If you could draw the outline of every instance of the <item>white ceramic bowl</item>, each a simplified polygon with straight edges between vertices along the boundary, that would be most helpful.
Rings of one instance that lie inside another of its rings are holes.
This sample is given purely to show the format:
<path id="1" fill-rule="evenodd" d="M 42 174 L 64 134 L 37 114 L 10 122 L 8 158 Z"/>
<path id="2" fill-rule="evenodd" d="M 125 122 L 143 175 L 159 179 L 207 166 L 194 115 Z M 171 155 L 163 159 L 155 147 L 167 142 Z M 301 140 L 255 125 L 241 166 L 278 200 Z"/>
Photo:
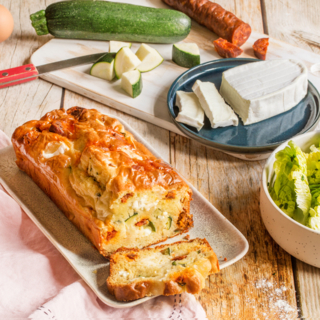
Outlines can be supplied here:
<path id="1" fill-rule="evenodd" d="M 260 205 L 262 218 L 267 230 L 274 240 L 286 251 L 293 256 L 300 260 L 316 267 L 320 267 L 320 232 L 315 231 L 295 221 L 281 211 L 273 201 L 268 191 L 268 184 L 274 172 L 273 168 L 273 164 L 275 160 L 275 154 L 279 151 L 284 149 L 288 142 L 288 141 L 279 146 L 269 157 L 264 168 L 263 173 L 260 195 Z M 320 140 L 320 131 L 316 131 L 300 135 L 291 139 L 305 152 L 309 152 L 309 147 L 314 144 L 318 147 Z"/>

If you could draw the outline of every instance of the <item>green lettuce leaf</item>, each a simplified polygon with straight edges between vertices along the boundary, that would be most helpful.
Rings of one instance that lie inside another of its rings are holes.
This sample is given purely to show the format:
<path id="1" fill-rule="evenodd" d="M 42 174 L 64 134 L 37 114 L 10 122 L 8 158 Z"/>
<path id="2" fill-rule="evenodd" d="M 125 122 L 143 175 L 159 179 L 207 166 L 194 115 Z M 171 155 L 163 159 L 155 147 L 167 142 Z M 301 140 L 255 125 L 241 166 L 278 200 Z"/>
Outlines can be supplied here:
<path id="1" fill-rule="evenodd" d="M 316 206 L 320 205 L 320 184 L 310 184 L 309 186 L 312 197 L 311 206 L 313 209 Z"/>
<path id="2" fill-rule="evenodd" d="M 309 212 L 310 216 L 308 219 L 307 224 L 308 227 L 314 230 L 320 231 L 320 206 L 316 206 L 315 208 L 311 208 Z"/>
<path id="3" fill-rule="evenodd" d="M 311 152 L 308 154 L 306 154 L 307 164 L 307 174 L 309 185 L 310 191 L 312 196 L 311 207 L 314 208 L 320 205 L 320 149 L 318 148 L 314 145 L 313 144 L 310 148 Z"/>
<path id="4" fill-rule="evenodd" d="M 293 141 L 290 141 L 285 149 L 280 151 L 276 155 L 276 160 L 274 163 L 274 169 L 276 176 L 274 184 L 270 189 L 270 193 L 272 198 L 282 211 L 297 221 L 305 225 L 307 222 L 309 215 L 309 211 L 311 204 L 311 195 L 308 183 L 307 172 L 307 157 Z"/>
<path id="5" fill-rule="evenodd" d="M 315 147 L 313 144 L 310 148 L 311 150 L 310 154 L 306 154 L 307 162 L 307 175 L 310 186 L 312 184 L 320 184 L 320 149 Z"/>

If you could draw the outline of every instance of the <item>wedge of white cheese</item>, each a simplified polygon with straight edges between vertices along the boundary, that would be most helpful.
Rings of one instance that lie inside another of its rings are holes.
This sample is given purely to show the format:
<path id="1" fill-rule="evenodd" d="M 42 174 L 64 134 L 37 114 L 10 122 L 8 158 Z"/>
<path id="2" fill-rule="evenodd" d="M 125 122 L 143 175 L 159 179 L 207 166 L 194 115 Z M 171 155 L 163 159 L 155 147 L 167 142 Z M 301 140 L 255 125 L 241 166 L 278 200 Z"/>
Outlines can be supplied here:
<path id="1" fill-rule="evenodd" d="M 196 95 L 192 92 L 176 91 L 176 105 L 179 109 L 179 113 L 175 120 L 188 125 L 194 127 L 199 131 L 200 131 L 204 124 L 204 112 L 200 105 L 199 101 Z"/>
<path id="2" fill-rule="evenodd" d="M 251 63 L 236 67 L 223 72 L 220 92 L 225 100 L 241 118 L 244 124 L 247 125 L 261 121 L 287 111 L 298 104 L 306 96 L 308 86 L 307 71 L 306 67 L 300 62 L 296 60 L 284 60 L 274 60 Z"/>
<path id="3" fill-rule="evenodd" d="M 231 108 L 226 104 L 224 100 L 221 96 L 213 83 L 209 82 L 204 82 L 197 80 L 194 84 L 192 88 L 193 92 L 195 93 L 199 100 L 200 104 L 210 121 L 212 128 L 224 127 L 232 125 L 237 127 L 238 123 L 238 118 Z"/>

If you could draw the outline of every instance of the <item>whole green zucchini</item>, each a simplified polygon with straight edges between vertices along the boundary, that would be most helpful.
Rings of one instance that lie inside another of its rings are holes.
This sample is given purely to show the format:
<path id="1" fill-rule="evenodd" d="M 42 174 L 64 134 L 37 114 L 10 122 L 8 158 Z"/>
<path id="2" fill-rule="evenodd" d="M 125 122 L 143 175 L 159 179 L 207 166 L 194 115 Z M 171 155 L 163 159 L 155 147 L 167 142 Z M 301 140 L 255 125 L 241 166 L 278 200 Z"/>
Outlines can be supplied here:
<path id="1" fill-rule="evenodd" d="M 182 40 L 189 34 L 191 26 L 191 21 L 188 16 L 180 12 L 174 10 L 158 8 L 153 8 L 122 3 L 103 1 L 91 1 L 75 0 L 73 1 L 62 1 L 49 5 L 46 10 L 42 10 L 35 13 L 30 16 L 33 25 L 38 35 L 51 34 L 59 38 L 130 41 L 139 42 L 164 43 L 174 43 Z"/>

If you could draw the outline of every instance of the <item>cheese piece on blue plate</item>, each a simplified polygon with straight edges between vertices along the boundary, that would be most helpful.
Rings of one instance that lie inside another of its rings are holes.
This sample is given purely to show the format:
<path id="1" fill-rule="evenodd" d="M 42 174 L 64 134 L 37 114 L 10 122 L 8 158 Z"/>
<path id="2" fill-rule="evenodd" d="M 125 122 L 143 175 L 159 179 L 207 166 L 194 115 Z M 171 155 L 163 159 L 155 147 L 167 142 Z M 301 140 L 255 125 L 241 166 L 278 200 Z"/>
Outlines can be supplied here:
<path id="1" fill-rule="evenodd" d="M 230 106 L 227 105 L 212 82 L 204 82 L 197 80 L 194 84 L 192 88 L 193 92 L 195 93 L 199 100 L 200 104 L 210 121 L 212 128 L 224 127 L 233 125 L 234 126 L 238 126 L 238 118 Z"/>
<path id="2" fill-rule="evenodd" d="M 179 113 L 175 120 L 188 125 L 194 127 L 199 131 L 200 131 L 204 124 L 204 112 L 200 105 L 199 101 L 196 95 L 192 92 L 176 91 L 176 105 L 179 109 Z"/>
<path id="3" fill-rule="evenodd" d="M 240 117 L 245 125 L 247 125 L 261 121 L 285 112 L 297 105 L 307 94 L 308 86 L 307 68 L 300 62 L 296 60 L 287 60 L 281 59 L 250 63 L 233 68 L 223 72 L 220 93 L 226 101 Z"/>

